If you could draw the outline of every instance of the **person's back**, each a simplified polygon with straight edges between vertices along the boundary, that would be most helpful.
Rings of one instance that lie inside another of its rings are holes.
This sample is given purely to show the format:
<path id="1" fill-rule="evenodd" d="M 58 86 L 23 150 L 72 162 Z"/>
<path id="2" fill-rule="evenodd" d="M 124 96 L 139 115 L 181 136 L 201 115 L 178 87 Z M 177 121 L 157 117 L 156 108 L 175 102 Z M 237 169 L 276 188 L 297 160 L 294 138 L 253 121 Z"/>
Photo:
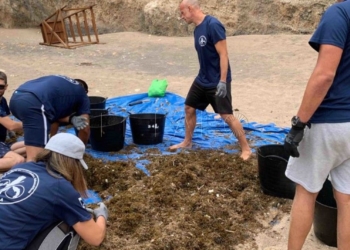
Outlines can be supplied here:
<path id="1" fill-rule="evenodd" d="M 29 92 L 35 95 L 42 103 L 44 105 L 45 111 L 51 121 L 54 121 L 63 117 L 71 115 L 72 111 L 77 112 L 78 115 L 83 114 L 89 114 L 89 109 L 90 105 L 88 97 L 84 89 L 79 82 L 73 79 L 64 76 L 58 75 L 50 75 L 28 81 L 19 86 L 16 91 L 21 92 Z"/>
<path id="2" fill-rule="evenodd" d="M 7 172 L 4 175 L 0 180 L 0 214 L 5 215 L 7 223 L 0 223 L 1 249 L 24 249 L 33 239 L 38 233 L 48 227 L 55 221 L 65 221 L 68 225 L 73 225 L 79 221 L 86 221 L 91 219 L 91 214 L 84 208 L 80 194 L 74 188 L 65 178 L 61 177 L 57 178 L 49 174 L 46 169 L 44 163 L 38 163 L 30 162 L 17 165 Z"/>
<path id="3" fill-rule="evenodd" d="M 14 92 L 10 100 L 10 109 L 12 114 L 23 123 L 24 137 L 24 141 L 26 148 L 27 161 L 33 161 L 36 155 L 42 151 L 50 136 L 57 134 L 58 126 L 60 122 L 70 123 L 79 131 L 78 136 L 85 144 L 88 142 L 90 131 L 89 123 L 90 103 L 87 93 L 83 86 L 80 81 L 72 79 L 68 77 L 59 75 L 50 75 L 28 81 L 19 86 Z"/>
<path id="4" fill-rule="evenodd" d="M 319 51 L 320 44 L 327 43 L 342 48 L 343 52 L 332 84 L 324 99 L 312 117 L 310 122 L 315 123 L 325 123 L 348 122 L 350 121 L 350 73 L 349 69 L 350 67 L 350 33 L 344 34 L 345 28 L 339 20 L 344 20 L 344 23 L 350 23 L 350 2 L 344 2 L 332 6 L 327 10 L 327 14 L 323 16 L 318 29 L 312 37 L 309 43 L 316 51 Z M 325 36 L 324 34 L 330 34 L 329 36 Z M 326 23 L 332 24 L 327 26 Z M 334 20 L 338 20 L 335 23 Z"/>
<path id="5" fill-rule="evenodd" d="M 88 168 L 83 158 L 85 150 L 85 145 L 79 138 L 72 134 L 66 133 L 59 133 L 50 138 L 43 151 L 36 155 L 36 162 L 29 162 L 17 165 L 0 177 L 0 213 L 3 219 L 0 224 L 0 249 L 24 249 L 28 246 L 39 245 L 45 241 L 45 235 L 52 236 L 47 230 L 51 230 L 53 224 L 56 228 L 60 221 L 65 223 L 72 232 L 76 233 L 89 244 L 99 246 L 105 237 L 108 212 L 107 208 L 102 201 L 98 207 L 88 212 L 83 203 L 82 197 L 87 197 L 87 188 L 83 170 Z M 64 237 L 65 233 L 58 234 Z"/>
<path id="6" fill-rule="evenodd" d="M 195 27 L 194 34 L 195 46 L 198 56 L 200 67 L 198 75 L 195 80 L 202 86 L 206 88 L 215 88 L 217 84 L 220 80 L 220 58 L 216 49 L 215 45 L 218 41 L 226 39 L 225 29 L 219 20 L 212 16 L 206 15 L 202 23 Z M 228 66 L 228 70 L 226 80 L 226 82 L 231 82 L 231 71 L 229 63 Z"/>

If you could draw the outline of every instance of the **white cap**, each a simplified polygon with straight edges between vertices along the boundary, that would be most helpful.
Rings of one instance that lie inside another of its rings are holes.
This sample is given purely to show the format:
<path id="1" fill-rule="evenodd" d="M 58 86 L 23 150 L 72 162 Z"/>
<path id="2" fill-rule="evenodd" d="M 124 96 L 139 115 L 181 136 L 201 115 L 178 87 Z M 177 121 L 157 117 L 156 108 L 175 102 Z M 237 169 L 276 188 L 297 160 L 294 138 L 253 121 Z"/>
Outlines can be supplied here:
<path id="1" fill-rule="evenodd" d="M 50 139 L 44 148 L 49 150 L 66 156 L 71 158 L 78 159 L 82 165 L 85 169 L 88 169 L 88 167 L 84 160 L 83 161 L 83 157 L 85 150 L 85 146 L 83 142 L 76 136 L 72 134 L 68 133 L 59 133 L 50 138 Z"/>

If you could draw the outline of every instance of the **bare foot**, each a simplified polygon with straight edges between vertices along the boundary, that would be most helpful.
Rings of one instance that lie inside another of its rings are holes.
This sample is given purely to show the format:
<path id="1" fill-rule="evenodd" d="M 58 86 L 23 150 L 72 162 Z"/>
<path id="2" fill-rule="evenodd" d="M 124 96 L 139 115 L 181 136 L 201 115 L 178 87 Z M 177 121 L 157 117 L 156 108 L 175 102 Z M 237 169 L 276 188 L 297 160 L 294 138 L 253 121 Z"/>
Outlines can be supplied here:
<path id="1" fill-rule="evenodd" d="M 169 147 L 169 150 L 175 150 L 181 148 L 188 148 L 186 149 L 192 148 L 192 143 L 190 142 L 191 143 L 182 142 L 182 143 L 174 145 Z"/>
<path id="2" fill-rule="evenodd" d="M 245 161 L 249 160 L 252 154 L 252 151 L 250 150 L 246 150 L 242 151 L 242 152 L 240 156 L 240 158 L 241 158 Z"/>

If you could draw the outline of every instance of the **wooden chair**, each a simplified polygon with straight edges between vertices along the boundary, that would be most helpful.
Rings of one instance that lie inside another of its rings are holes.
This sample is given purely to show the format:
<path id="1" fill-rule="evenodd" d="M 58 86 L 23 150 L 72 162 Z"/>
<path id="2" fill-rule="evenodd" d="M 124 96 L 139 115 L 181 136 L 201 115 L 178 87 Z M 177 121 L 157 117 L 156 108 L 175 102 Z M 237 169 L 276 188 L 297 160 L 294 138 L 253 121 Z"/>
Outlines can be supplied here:
<path id="1" fill-rule="evenodd" d="M 57 11 L 49 17 L 43 21 L 40 25 L 43 38 L 44 42 L 40 43 L 42 45 L 54 46 L 69 49 L 92 44 L 98 44 L 99 42 L 98 34 L 94 15 L 93 8 L 95 5 L 79 8 L 71 8 L 69 9 L 65 6 Z"/>

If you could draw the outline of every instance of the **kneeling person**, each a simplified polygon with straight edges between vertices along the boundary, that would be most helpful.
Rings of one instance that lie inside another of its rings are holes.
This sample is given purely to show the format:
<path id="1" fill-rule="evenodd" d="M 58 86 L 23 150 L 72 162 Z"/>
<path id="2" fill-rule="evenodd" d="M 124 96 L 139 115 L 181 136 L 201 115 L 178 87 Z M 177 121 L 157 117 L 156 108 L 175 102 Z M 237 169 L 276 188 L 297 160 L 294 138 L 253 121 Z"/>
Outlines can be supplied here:
<path id="1" fill-rule="evenodd" d="M 0 223 L 1 249 L 26 249 L 36 237 L 54 224 L 62 221 L 70 227 L 82 238 L 89 244 L 96 246 L 102 243 L 105 236 L 108 213 L 106 206 L 101 203 L 99 208 L 92 210 L 97 220 L 94 220 L 91 214 L 84 206 L 82 199 L 86 194 L 87 188 L 83 173 L 83 168 L 87 169 L 87 166 L 83 159 L 85 148 L 84 144 L 77 136 L 67 133 L 59 133 L 50 139 L 42 152 L 38 154 L 36 158 L 37 162 L 28 162 L 17 165 L 3 175 L 0 179 L 0 214 L 5 215 L 6 219 L 10 223 Z"/>

